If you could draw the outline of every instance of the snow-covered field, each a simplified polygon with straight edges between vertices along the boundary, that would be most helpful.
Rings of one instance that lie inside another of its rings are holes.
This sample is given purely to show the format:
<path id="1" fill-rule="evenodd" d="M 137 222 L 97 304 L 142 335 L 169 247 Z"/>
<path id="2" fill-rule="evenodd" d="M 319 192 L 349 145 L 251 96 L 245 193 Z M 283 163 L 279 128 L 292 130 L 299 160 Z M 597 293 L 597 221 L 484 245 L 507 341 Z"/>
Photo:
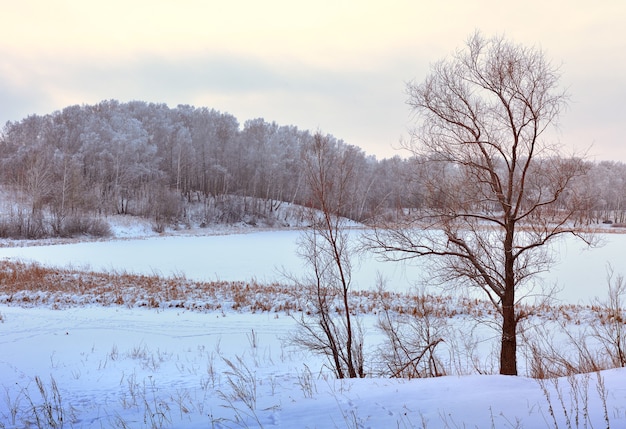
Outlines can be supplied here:
<path id="1" fill-rule="evenodd" d="M 31 427 L 47 427 L 63 418 L 63 427 L 177 427 L 392 428 L 518 427 L 533 428 L 552 427 L 549 406 L 538 382 L 527 378 L 477 375 L 407 380 L 373 378 L 341 381 L 320 374 L 320 362 L 282 345 L 279 340 L 293 328 L 291 318 L 269 314 L 205 314 L 189 312 L 93 308 L 63 310 L 6 308 L 2 310 L 0 371 L 3 385 L 0 414 L 4 427 L 26 427 L 25 422 L 19 420 L 19 411 L 36 407 L 43 424 L 39 424 L 31 417 Z M 626 422 L 626 370 L 603 371 L 612 427 L 623 427 Z M 579 377 L 581 387 L 587 387 L 589 412 L 595 428 L 606 427 L 603 408 L 594 375 L 590 379 Z M 35 378 L 40 377 L 46 397 L 42 399 Z M 563 391 L 569 391 L 569 381 L 559 380 Z M 582 420 L 583 408 L 581 395 L 579 413 Z M 58 399 L 52 384 L 53 379 L 58 389 Z M 559 427 L 567 427 L 562 416 Z M 559 404 L 553 392 L 554 407 Z M 568 408 L 574 404 L 566 397 Z"/>
<path id="2" fill-rule="evenodd" d="M 332 377 L 320 358 L 291 347 L 285 339 L 295 328 L 295 320 L 285 313 L 247 313 L 238 311 L 194 312 L 185 310 L 87 306 L 61 309 L 0 306 L 0 428 L 43 427 L 213 428 L 236 427 L 333 428 L 607 428 L 626 428 L 626 368 L 540 383 L 528 378 L 491 375 L 473 375 L 407 380 L 376 378 L 340 381 Z M 16 257 L 59 266 L 173 275 L 185 274 L 186 278 L 271 281 L 280 280 L 282 268 L 295 272 L 302 267 L 294 251 L 298 231 L 270 231 L 228 235 L 153 237 L 119 240 L 50 246 L 0 248 L 0 258 Z M 562 297 L 567 302 L 586 302 L 605 293 L 606 264 L 610 262 L 616 272 L 625 272 L 626 235 L 607 234 L 605 247 L 580 253 L 581 245 L 563 245 L 564 261 L 547 275 L 547 282 L 557 281 L 570 294 Z M 390 267 L 370 259 L 357 270 L 358 287 L 369 288 L 377 271 L 382 271 L 391 287 L 408 288 L 420 269 L 413 267 Z M 381 335 L 375 330 L 375 315 L 365 315 L 367 350 L 372 354 Z"/>

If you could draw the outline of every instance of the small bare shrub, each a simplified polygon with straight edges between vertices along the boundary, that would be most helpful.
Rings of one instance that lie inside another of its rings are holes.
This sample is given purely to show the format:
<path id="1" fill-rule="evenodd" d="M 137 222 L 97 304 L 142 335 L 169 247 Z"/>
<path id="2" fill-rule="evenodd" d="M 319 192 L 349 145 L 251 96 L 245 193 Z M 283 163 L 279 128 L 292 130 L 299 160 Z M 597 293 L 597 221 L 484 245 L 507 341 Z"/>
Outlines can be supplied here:
<path id="1" fill-rule="evenodd" d="M 554 378 L 600 371 L 612 367 L 605 356 L 590 340 L 585 328 L 577 325 L 569 326 L 565 321 L 556 321 L 549 326 L 539 325 L 524 332 L 522 336 L 525 347 L 525 352 L 528 364 L 528 376 L 538 379 Z"/>
<path id="2" fill-rule="evenodd" d="M 38 239 L 52 237 L 59 237 L 66 238 L 84 235 L 95 237 L 109 237 L 111 234 L 110 226 L 107 222 L 97 217 L 91 217 L 86 215 L 62 217 L 58 216 L 54 216 L 50 219 L 40 212 L 32 213 L 28 213 L 18 210 L 17 212 L 13 212 L 8 216 L 3 216 L 0 220 L 0 237 L 15 239 Z"/>
<path id="3" fill-rule="evenodd" d="M 73 216 L 64 218 L 58 223 L 52 223 L 54 235 L 66 238 L 84 235 L 95 237 L 109 237 L 111 233 L 110 227 L 107 222 L 103 221 L 102 219 L 85 216 Z"/>
<path id="4" fill-rule="evenodd" d="M 391 303 L 386 300 L 387 295 L 382 292 L 382 282 L 379 281 L 380 296 L 382 301 L 382 308 L 377 325 L 385 335 L 386 341 L 380 348 L 380 352 L 382 368 L 380 372 L 386 376 L 406 378 L 413 378 L 434 377 L 444 375 L 446 370 L 435 352 L 436 347 L 442 342 L 446 332 L 447 326 L 444 320 L 437 315 L 434 307 L 426 295 L 419 292 L 415 297 L 413 310 L 410 314 L 394 312 L 391 309 Z"/>
<path id="5" fill-rule="evenodd" d="M 178 218 L 179 220 L 182 210 L 182 203 L 180 193 L 167 190 L 160 190 L 156 192 L 155 200 L 151 205 L 151 211 L 150 215 L 154 218 L 152 227 L 155 232 L 162 233 L 165 231 L 166 227 L 175 223 Z"/>
<path id="6" fill-rule="evenodd" d="M 43 216 L 40 212 L 33 213 L 20 209 L 15 211 L 11 210 L 10 214 L 0 217 L 0 237 L 14 239 L 35 239 L 44 238 L 50 235 L 50 234 Z"/>
<path id="7" fill-rule="evenodd" d="M 608 295 L 607 300 L 596 300 L 588 312 L 587 323 L 581 324 L 579 318 L 573 319 L 563 308 L 551 325 L 553 329 L 548 328 L 545 323 L 538 324 L 531 329 L 526 330 L 522 335 L 525 344 L 530 377 L 542 379 L 595 372 L 607 369 L 626 366 L 626 314 L 623 307 L 626 294 L 626 283 L 621 275 L 615 275 L 610 266 L 607 277 Z M 561 340 L 556 339 L 557 332 Z M 554 327 L 558 328 L 556 333 Z"/>
<path id="8" fill-rule="evenodd" d="M 592 325 L 592 332 L 610 360 L 613 367 L 626 367 L 626 312 L 624 308 L 626 293 L 626 282 L 624 278 L 621 274 L 616 275 L 611 267 L 609 267 L 607 276 L 608 292 L 608 296 L 606 300 L 596 300 L 595 304 L 592 308 L 598 316 L 599 322 Z"/>

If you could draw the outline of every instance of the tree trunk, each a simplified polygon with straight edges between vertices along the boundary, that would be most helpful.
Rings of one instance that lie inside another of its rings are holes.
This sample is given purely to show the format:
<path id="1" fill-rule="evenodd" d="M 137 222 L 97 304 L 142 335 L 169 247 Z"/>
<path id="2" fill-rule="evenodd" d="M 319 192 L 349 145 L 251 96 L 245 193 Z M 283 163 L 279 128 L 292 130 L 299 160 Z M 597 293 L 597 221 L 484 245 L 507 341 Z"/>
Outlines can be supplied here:
<path id="1" fill-rule="evenodd" d="M 513 247 L 515 226 L 511 220 L 507 220 L 506 225 L 506 233 L 504 242 L 505 262 L 505 277 L 504 292 L 502 296 L 502 338 L 500 360 L 500 374 L 505 375 L 517 375 L 517 365 L 516 352 L 517 344 L 516 327 L 517 323 L 515 311 L 515 288 L 516 284 L 514 266 Z"/>
<path id="2" fill-rule="evenodd" d="M 503 319 L 502 332 L 502 338 L 500 360 L 500 374 L 505 375 L 517 375 L 517 369 L 516 352 L 517 344 L 516 327 L 517 323 L 515 315 L 515 308 L 513 300 L 507 299 L 507 295 L 511 295 L 513 299 L 514 297 L 513 293 L 505 293 L 505 298 L 503 299 L 502 312 Z"/>

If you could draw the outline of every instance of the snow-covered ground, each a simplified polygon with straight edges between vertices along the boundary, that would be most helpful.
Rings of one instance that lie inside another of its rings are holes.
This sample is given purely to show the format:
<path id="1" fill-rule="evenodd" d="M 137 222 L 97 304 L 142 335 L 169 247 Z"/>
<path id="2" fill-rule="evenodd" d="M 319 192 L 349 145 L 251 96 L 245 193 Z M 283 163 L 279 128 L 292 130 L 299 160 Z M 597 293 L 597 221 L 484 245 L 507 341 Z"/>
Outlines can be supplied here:
<path id="1" fill-rule="evenodd" d="M 567 379 L 549 380 L 542 383 L 528 378 L 491 375 L 448 376 L 432 379 L 403 380 L 380 378 L 341 381 L 334 379 L 320 358 L 291 347 L 285 339 L 295 328 L 295 320 L 284 313 L 248 313 L 236 311 L 195 312 L 179 309 L 154 309 L 88 306 L 61 309 L 0 306 L 0 428 L 42 427 L 215 428 L 238 427 L 329 428 L 606 428 L 626 427 L 626 368 Z M 132 239 L 138 233 L 126 230 L 128 239 L 52 246 L 0 248 L 0 257 L 18 257 L 55 265 L 71 265 L 82 268 L 184 275 L 189 278 L 268 281 L 278 279 L 282 267 L 296 272 L 301 266 L 293 251 L 297 231 L 252 232 L 229 235 L 150 237 Z M 564 262 L 548 274 L 575 292 L 566 301 L 588 301 L 592 296 L 604 294 L 607 262 L 618 272 L 625 272 L 622 260 L 626 246 L 626 236 L 610 234 L 604 247 L 581 253 L 578 245 L 566 247 Z M 415 268 L 377 266 L 373 260 L 361 265 L 357 281 L 367 283 L 380 269 L 392 284 L 411 285 Z M 374 326 L 375 315 L 364 316 L 368 352 L 372 353 L 379 337 Z"/>
<path id="2" fill-rule="evenodd" d="M 294 327 L 293 318 L 274 314 L 202 313 L 95 307 L 60 310 L 0 307 L 3 321 L 0 325 L 0 371 L 3 389 L 0 404 L 0 427 L 62 427 L 178 427 L 391 428 L 525 427 L 532 428 L 555 427 L 551 414 L 551 405 L 561 427 L 566 427 L 565 408 L 570 419 L 580 418 L 580 427 L 606 427 L 605 412 L 609 415 L 611 427 L 626 426 L 626 369 L 601 372 L 600 392 L 595 375 L 544 382 L 552 400 L 547 400 L 540 383 L 528 378 L 491 375 L 450 376 L 433 379 L 404 380 L 377 378 L 343 381 L 336 380 L 323 369 L 319 359 L 287 346 L 281 341 Z M 563 407 L 558 398 L 557 387 L 563 394 Z"/>

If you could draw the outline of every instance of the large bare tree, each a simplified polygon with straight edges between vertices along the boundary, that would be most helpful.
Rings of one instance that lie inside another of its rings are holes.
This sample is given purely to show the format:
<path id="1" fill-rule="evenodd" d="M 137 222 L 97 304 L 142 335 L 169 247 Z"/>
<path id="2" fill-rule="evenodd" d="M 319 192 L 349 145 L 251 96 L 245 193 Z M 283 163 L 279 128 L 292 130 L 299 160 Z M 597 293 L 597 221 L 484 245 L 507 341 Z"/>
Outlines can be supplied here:
<path id="1" fill-rule="evenodd" d="M 585 165 L 579 158 L 562 156 L 561 145 L 550 141 L 546 132 L 555 122 L 566 104 L 567 94 L 559 86 L 559 70 L 546 60 L 542 51 L 512 43 L 501 37 L 487 39 L 477 32 L 468 39 L 464 49 L 433 65 L 429 76 L 421 83 L 407 83 L 408 101 L 416 120 L 411 140 L 406 146 L 425 163 L 430 175 L 423 185 L 425 199 L 423 209 L 404 224 L 378 229 L 371 238 L 371 244 L 387 258 L 395 260 L 431 255 L 432 279 L 454 285 L 478 288 L 486 294 L 501 316 L 500 374 L 517 375 L 517 324 L 523 315 L 518 304 L 524 287 L 531 286 L 534 275 L 547 269 L 555 259 L 546 243 L 566 233 L 580 236 L 570 223 L 577 206 L 577 197 L 571 184 L 574 178 L 584 173 Z"/>

